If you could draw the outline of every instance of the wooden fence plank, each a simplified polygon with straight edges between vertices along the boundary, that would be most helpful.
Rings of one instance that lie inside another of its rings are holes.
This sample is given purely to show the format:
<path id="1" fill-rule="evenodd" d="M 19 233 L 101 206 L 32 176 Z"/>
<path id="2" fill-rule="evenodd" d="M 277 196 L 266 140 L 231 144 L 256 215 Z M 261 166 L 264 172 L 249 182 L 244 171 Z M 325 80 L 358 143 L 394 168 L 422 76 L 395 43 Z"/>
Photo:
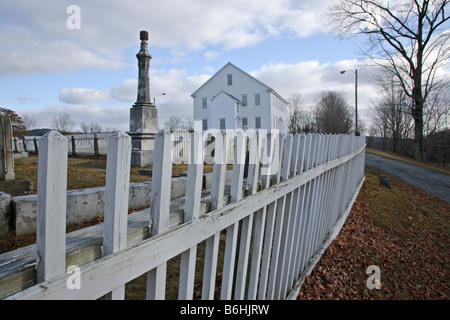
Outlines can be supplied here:
<path id="1" fill-rule="evenodd" d="M 239 247 L 239 251 L 236 271 L 235 292 L 234 298 L 238 300 L 244 299 L 246 291 L 248 265 L 251 247 L 250 249 L 253 231 L 253 223 L 254 213 L 250 213 L 248 217 L 244 218 L 241 223 L 240 230 Z M 256 193 L 259 173 L 259 162 L 261 154 L 261 142 L 256 131 L 247 131 L 249 147 L 249 158 L 247 182 L 247 193 L 252 194 Z M 257 230 L 259 234 L 262 230 Z"/>
<path id="2" fill-rule="evenodd" d="M 282 243 L 283 233 L 285 225 L 283 221 L 286 210 L 290 209 L 291 193 L 289 192 L 279 200 L 276 221 L 272 252 L 272 256 L 270 266 L 270 270 L 268 287 L 267 298 L 271 300 L 275 298 L 277 292 L 275 292 L 278 287 L 277 279 L 279 278 L 278 266 L 280 250 Z M 282 181 L 286 181 L 289 177 L 292 147 L 292 136 L 288 135 L 285 140 L 282 171 L 281 175 Z"/>
<path id="3" fill-rule="evenodd" d="M 172 162 L 171 158 L 172 148 L 171 133 L 166 130 L 161 130 L 156 134 L 153 164 L 152 177 L 151 204 L 150 208 L 151 230 L 151 235 L 154 236 L 169 230 L 170 193 L 171 188 Z M 166 273 L 167 267 L 167 261 L 157 267 L 149 271 L 147 275 L 147 299 L 154 300 L 160 300 L 165 298 Z"/>
<path id="4" fill-rule="evenodd" d="M 37 218 L 37 254 L 38 258 L 36 275 L 38 283 L 43 282 L 56 276 L 65 273 L 65 255 L 66 249 L 65 244 L 67 189 L 67 176 L 68 140 L 56 131 L 51 131 L 43 136 L 40 140 L 40 151 L 38 161 L 38 183 Z"/>
<path id="5" fill-rule="evenodd" d="M 131 139 L 125 132 L 116 132 L 108 138 L 108 149 L 106 171 L 106 181 L 104 219 L 104 234 L 103 255 L 105 256 L 120 251 L 126 247 L 127 239 L 128 202 L 131 156 Z M 121 286 L 105 296 L 106 299 L 125 299 L 125 286 Z"/>
<path id="6" fill-rule="evenodd" d="M 202 186 L 203 172 L 203 137 L 201 132 L 196 131 L 191 134 L 191 140 L 190 161 L 188 167 L 188 179 L 186 187 L 185 218 L 185 222 L 193 220 L 199 217 Z M 197 249 L 197 245 L 182 253 L 181 258 L 178 300 L 192 300 L 194 288 L 195 266 Z"/>
<path id="7" fill-rule="evenodd" d="M 255 213 L 252 240 L 252 244 L 249 273 L 248 278 L 248 284 L 247 299 L 251 300 L 255 300 L 257 297 L 258 281 L 260 273 L 263 245 L 265 223 L 266 221 L 267 208 L 266 206 Z M 270 148 L 270 137 L 264 135 L 259 137 L 258 143 L 259 145 L 259 154 L 261 158 L 265 155 L 269 153 L 268 148 Z M 267 167 L 266 170 L 261 172 L 261 179 L 262 183 L 261 188 L 264 189 L 268 187 L 270 182 L 269 177 L 267 174 Z"/>
<path id="8" fill-rule="evenodd" d="M 222 208 L 223 204 L 225 183 L 225 177 L 227 162 L 228 145 L 225 131 L 223 132 L 217 132 L 215 136 L 215 150 L 213 172 L 211 194 L 211 209 L 214 210 Z M 214 295 L 218 256 L 220 233 L 218 232 L 206 240 L 205 257 L 202 290 L 202 300 L 210 300 L 214 299 Z"/>
<path id="9" fill-rule="evenodd" d="M 225 252 L 223 269 L 223 273 L 221 293 L 221 299 L 226 300 L 231 299 L 234 277 L 235 261 L 239 227 L 239 222 L 237 222 L 227 228 Z M 230 192 L 231 202 L 238 202 L 242 197 L 242 191 L 245 160 L 246 138 L 242 131 L 237 131 L 235 139 L 235 146 L 232 179 L 231 190 Z"/>

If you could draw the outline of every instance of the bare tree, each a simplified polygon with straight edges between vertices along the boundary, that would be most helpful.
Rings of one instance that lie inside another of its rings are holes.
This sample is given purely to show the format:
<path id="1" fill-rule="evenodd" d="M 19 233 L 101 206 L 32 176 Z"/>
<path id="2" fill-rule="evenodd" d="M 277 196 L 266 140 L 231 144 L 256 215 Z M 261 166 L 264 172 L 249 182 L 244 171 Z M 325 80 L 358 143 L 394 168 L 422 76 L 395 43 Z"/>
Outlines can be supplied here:
<path id="1" fill-rule="evenodd" d="M 102 129 L 101 125 L 96 122 L 86 123 L 82 122 L 80 125 L 80 129 L 81 129 L 83 133 L 95 133 L 102 132 Z"/>
<path id="2" fill-rule="evenodd" d="M 314 112 L 316 121 L 317 131 L 321 133 L 347 134 L 352 132 L 353 124 L 353 115 L 345 99 L 344 93 L 333 91 L 325 91 L 320 93 L 317 99 Z"/>
<path id="3" fill-rule="evenodd" d="M 63 134 L 68 133 L 73 130 L 74 126 L 75 128 L 75 123 L 72 119 L 71 115 L 67 113 L 64 112 L 64 113 L 57 115 L 54 116 L 52 120 L 52 124 L 55 128 L 57 130 Z"/>
<path id="4" fill-rule="evenodd" d="M 193 130 L 193 122 L 192 120 L 188 120 L 184 121 L 178 116 L 170 116 L 170 118 L 164 122 L 164 125 L 167 130 L 169 130 L 173 131 L 177 129 L 182 129 Z"/>
<path id="5" fill-rule="evenodd" d="M 448 62 L 450 51 L 449 44 L 450 34 L 443 24 L 450 19 L 445 10 L 450 0 L 401 0 L 395 1 L 373 0 L 341 0 L 329 9 L 330 24 L 332 28 L 342 34 L 360 34 L 365 36 L 368 41 L 361 50 L 377 64 L 396 77 L 405 92 L 413 101 L 411 113 L 414 120 L 415 146 L 415 159 L 423 159 L 424 151 L 424 118 L 423 120 L 425 102 L 435 86 L 440 85 L 441 78 L 437 77 L 437 70 Z"/>
<path id="6" fill-rule="evenodd" d="M 23 123 L 27 130 L 35 129 L 38 125 L 38 122 L 36 118 L 33 114 L 27 113 L 25 113 L 22 115 L 22 119 Z"/>
<path id="7" fill-rule="evenodd" d="M 375 126 L 378 130 L 379 135 L 383 138 L 383 149 L 386 148 L 387 139 L 392 139 L 393 151 L 399 153 L 399 143 L 407 138 L 409 138 L 412 132 L 413 125 L 413 121 L 410 110 L 411 99 L 407 96 L 399 85 L 392 78 L 391 81 L 381 83 L 381 91 L 380 98 L 373 106 L 372 110 L 374 115 L 373 120 Z"/>
<path id="8" fill-rule="evenodd" d="M 435 133 L 444 129 L 448 128 L 450 117 L 450 81 L 431 93 L 424 107 L 424 135 L 427 136 Z"/>
<path id="9" fill-rule="evenodd" d="M 288 122 L 288 132 L 293 134 L 296 133 L 310 133 L 315 132 L 315 124 L 314 117 L 313 113 L 308 111 L 303 108 L 303 101 L 302 97 L 300 93 L 295 93 L 288 99 L 289 105 L 290 114 Z"/>

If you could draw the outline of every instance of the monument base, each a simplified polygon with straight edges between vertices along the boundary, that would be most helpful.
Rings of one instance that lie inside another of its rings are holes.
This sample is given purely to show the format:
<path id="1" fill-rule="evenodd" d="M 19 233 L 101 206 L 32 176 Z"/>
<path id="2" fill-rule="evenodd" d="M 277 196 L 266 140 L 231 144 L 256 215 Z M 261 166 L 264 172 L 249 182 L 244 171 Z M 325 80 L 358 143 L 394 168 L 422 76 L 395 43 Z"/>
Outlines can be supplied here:
<path id="1" fill-rule="evenodd" d="M 139 104 L 135 104 L 130 111 L 130 132 L 127 133 L 132 138 L 132 143 L 131 166 L 144 167 L 153 165 L 153 153 L 155 140 L 155 136 L 158 130 L 158 110 L 153 105 Z"/>
<path id="2" fill-rule="evenodd" d="M 131 154 L 131 164 L 132 166 L 141 167 L 153 166 L 153 154 L 154 154 L 153 150 L 143 150 L 145 151 L 139 150 L 133 150 Z"/>
<path id="3" fill-rule="evenodd" d="M 153 166 L 153 154 L 155 137 L 155 133 L 143 133 L 129 132 L 128 134 L 132 140 L 132 144 L 131 165 L 138 167 Z"/>

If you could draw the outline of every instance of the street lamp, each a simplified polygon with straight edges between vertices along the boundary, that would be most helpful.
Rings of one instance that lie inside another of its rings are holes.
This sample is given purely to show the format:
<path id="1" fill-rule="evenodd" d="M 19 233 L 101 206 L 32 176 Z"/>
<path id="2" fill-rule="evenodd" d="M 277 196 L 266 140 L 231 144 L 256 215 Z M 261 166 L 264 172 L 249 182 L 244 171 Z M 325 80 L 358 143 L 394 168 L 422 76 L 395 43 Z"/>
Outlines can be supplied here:
<path id="1" fill-rule="evenodd" d="M 358 118 L 357 101 L 357 80 L 358 78 L 357 69 L 353 70 L 344 70 L 340 71 L 340 74 L 344 74 L 346 71 L 350 71 L 355 73 L 355 135 L 359 136 L 358 127 Z"/>
<path id="2" fill-rule="evenodd" d="M 156 107 L 156 99 L 160 96 L 166 95 L 166 93 L 163 93 L 159 95 L 158 96 L 153 98 L 153 102 L 155 103 L 153 103 Z"/>

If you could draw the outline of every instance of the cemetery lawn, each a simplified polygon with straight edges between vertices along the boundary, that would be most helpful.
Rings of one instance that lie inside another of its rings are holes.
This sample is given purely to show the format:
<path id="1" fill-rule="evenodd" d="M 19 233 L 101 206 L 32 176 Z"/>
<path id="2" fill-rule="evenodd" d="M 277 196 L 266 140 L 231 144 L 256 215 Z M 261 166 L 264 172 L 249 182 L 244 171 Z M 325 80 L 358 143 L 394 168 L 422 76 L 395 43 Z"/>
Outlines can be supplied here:
<path id="1" fill-rule="evenodd" d="M 82 156 L 73 157 L 69 156 L 68 161 L 67 186 L 68 190 L 105 186 L 106 176 L 106 157 L 102 157 L 96 158 L 92 156 L 80 157 Z M 28 179 L 33 181 L 33 193 L 37 193 L 37 163 L 38 159 L 37 155 L 29 154 L 28 158 L 19 158 L 14 160 L 15 164 L 15 168 L 14 168 L 16 179 Z M 130 174 L 130 182 L 141 182 L 151 180 L 151 176 L 144 176 L 139 174 L 138 170 L 151 170 L 153 167 L 131 167 Z M 183 172 L 187 172 L 188 168 L 187 164 L 173 165 L 173 177 L 178 177 Z M 212 165 L 204 165 L 204 173 L 212 172 Z"/>

